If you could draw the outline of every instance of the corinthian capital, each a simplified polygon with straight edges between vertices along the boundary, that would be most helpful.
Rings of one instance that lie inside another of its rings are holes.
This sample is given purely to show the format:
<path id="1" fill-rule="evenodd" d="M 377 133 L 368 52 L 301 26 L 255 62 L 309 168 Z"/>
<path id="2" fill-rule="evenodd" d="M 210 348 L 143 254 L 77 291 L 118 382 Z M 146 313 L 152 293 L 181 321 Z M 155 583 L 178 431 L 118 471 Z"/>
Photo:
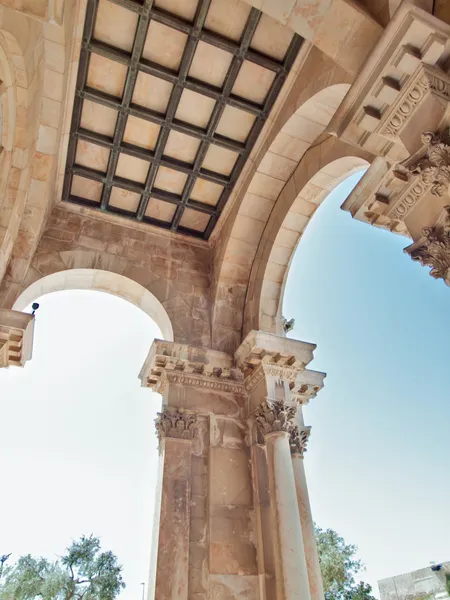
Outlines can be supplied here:
<path id="1" fill-rule="evenodd" d="M 419 175 L 424 183 L 431 186 L 430 192 L 436 196 L 444 196 L 448 191 L 450 180 L 450 137 L 449 130 L 447 129 L 442 132 L 435 133 L 429 131 L 422 133 L 421 140 L 426 149 L 426 155 L 409 165 L 407 170 L 414 175 Z"/>
<path id="2" fill-rule="evenodd" d="M 431 267 L 430 275 L 436 279 L 443 278 L 448 284 L 450 265 L 450 206 L 445 206 L 443 219 L 435 226 L 422 229 L 423 236 L 421 239 L 405 249 L 405 252 L 409 254 L 414 261 L 418 261 L 422 265 Z"/>
<path id="3" fill-rule="evenodd" d="M 259 432 L 263 435 L 280 431 L 291 432 L 296 411 L 296 406 L 287 406 L 284 400 L 278 400 L 272 401 L 264 400 L 260 407 L 255 411 L 254 416 Z"/>
<path id="4" fill-rule="evenodd" d="M 308 440 L 310 435 L 311 427 L 299 427 L 298 425 L 294 425 L 291 430 L 290 435 L 290 447 L 292 455 L 297 455 L 303 458 L 304 452 L 306 452 L 306 448 Z"/>
<path id="5" fill-rule="evenodd" d="M 181 410 L 172 411 L 165 409 L 162 413 L 158 413 L 155 421 L 155 425 L 158 437 L 161 442 L 161 437 L 167 437 L 188 440 L 192 440 L 197 428 L 197 415 L 192 413 L 187 413 Z"/>

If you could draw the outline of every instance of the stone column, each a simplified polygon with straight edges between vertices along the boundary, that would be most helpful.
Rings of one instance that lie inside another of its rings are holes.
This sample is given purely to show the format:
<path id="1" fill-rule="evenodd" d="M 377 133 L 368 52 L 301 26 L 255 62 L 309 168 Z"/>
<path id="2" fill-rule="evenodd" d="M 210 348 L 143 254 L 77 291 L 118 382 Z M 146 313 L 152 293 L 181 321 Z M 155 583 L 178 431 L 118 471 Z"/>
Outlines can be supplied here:
<path id="1" fill-rule="evenodd" d="M 324 600 L 324 593 L 313 523 L 303 459 L 308 439 L 310 435 L 310 427 L 294 425 L 290 434 L 290 446 L 296 491 L 298 507 L 302 529 L 303 542 L 305 551 L 306 562 L 311 600 Z"/>
<path id="2" fill-rule="evenodd" d="M 298 508 L 295 482 L 290 455 L 290 432 L 295 414 L 295 407 L 288 407 L 282 399 L 272 402 L 266 400 L 256 412 L 255 417 L 258 428 L 264 437 L 267 450 L 268 473 L 273 521 L 277 600 L 310 600 L 310 595 L 308 578 L 301 526 Z"/>
<path id="3" fill-rule="evenodd" d="M 161 490 L 159 535 L 155 585 L 155 597 L 159 600 L 188 600 L 189 541 L 191 490 L 191 465 L 192 443 L 197 421 L 196 415 L 177 410 L 172 411 L 166 408 L 158 417 L 155 423 L 159 438 L 160 450 L 163 457 L 162 464 L 163 473 Z"/>
<path id="4" fill-rule="evenodd" d="M 31 358 L 32 352 L 34 325 L 34 315 L 12 310 L 4 309 L 0 309 L 0 368 L 6 368 L 12 365 L 17 366 L 23 366 Z"/>

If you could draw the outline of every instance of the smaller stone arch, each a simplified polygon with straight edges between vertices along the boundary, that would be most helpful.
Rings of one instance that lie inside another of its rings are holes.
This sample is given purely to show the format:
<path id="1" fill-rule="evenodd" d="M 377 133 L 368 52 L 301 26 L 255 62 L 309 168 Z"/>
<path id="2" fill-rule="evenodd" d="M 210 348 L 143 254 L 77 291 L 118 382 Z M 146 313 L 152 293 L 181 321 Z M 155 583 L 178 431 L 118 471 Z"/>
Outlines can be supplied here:
<path id="1" fill-rule="evenodd" d="M 138 307 L 150 317 L 158 326 L 164 339 L 172 342 L 174 338 L 172 324 L 168 314 L 163 306 L 151 292 L 135 281 L 113 272 L 96 269 L 70 269 L 72 270 L 61 271 L 48 275 L 38 280 L 25 289 L 17 299 L 13 307 L 14 310 L 22 311 L 36 299 L 52 292 L 67 290 L 88 290 L 104 292 L 123 298 Z"/>
<path id="2" fill-rule="evenodd" d="M 277 204 L 277 210 L 273 212 L 266 228 L 264 244 L 260 246 L 252 271 L 244 312 L 244 334 L 252 329 L 259 329 L 279 335 L 283 335 L 282 318 L 281 313 L 285 286 L 291 262 L 302 235 L 318 206 L 338 184 L 352 174 L 368 167 L 371 156 L 366 154 L 360 156 L 354 155 L 354 150 L 335 138 L 328 138 L 310 152 L 307 160 L 301 163 L 293 176 L 292 185 L 285 186 Z"/>

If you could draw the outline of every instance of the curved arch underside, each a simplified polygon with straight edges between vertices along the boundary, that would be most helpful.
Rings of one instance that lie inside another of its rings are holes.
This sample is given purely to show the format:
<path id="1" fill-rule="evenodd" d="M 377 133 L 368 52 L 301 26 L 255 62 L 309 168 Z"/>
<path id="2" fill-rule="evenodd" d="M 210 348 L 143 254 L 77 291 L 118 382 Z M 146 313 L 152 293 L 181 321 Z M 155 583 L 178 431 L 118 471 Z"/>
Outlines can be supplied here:
<path id="1" fill-rule="evenodd" d="M 173 341 L 173 329 L 169 316 L 163 306 L 153 294 L 135 281 L 118 274 L 98 269 L 73 269 L 57 272 L 46 276 L 32 284 L 18 297 L 13 307 L 14 310 L 23 311 L 35 300 L 40 297 L 53 292 L 67 290 L 87 290 L 105 292 L 122 298 L 135 305 L 148 315 L 159 327 L 164 339 L 168 341 Z"/>

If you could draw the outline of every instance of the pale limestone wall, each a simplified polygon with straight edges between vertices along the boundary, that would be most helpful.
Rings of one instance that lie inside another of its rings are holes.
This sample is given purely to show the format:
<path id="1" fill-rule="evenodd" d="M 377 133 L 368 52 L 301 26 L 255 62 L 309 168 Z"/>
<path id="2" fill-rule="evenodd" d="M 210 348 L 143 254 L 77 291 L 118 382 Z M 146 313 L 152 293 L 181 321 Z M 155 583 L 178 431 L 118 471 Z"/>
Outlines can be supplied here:
<path id="1" fill-rule="evenodd" d="M 437 599 L 444 600 L 449 597 L 446 587 L 446 575 L 450 577 L 450 562 L 442 563 L 440 571 L 433 571 L 430 566 L 411 572 L 377 581 L 381 600 L 433 600 Z"/>
<path id="2" fill-rule="evenodd" d="M 6 150 L 12 152 L 11 166 L 7 172 L 3 169 L 1 186 L 6 188 L 0 215 L 0 279 L 4 278 L 0 290 L 0 295 L 15 294 L 21 287 L 53 202 L 61 125 L 70 55 L 67 50 L 76 35 L 81 36 L 81 29 L 74 26 L 75 12 L 82 21 L 82 2 L 76 7 L 75 3 L 67 3 L 65 25 L 36 20 L 5 7 L 0 7 L 0 40 L 7 59 L 13 67 L 8 92 L 15 110 L 8 108 L 8 131 L 15 132 L 10 137 Z"/>
<path id="3" fill-rule="evenodd" d="M 80 213 L 58 206 L 53 209 L 23 285 L 19 287 L 8 286 L 0 297 L 0 306 L 11 307 L 23 290 L 44 276 L 70 269 L 98 269 L 122 275 L 138 283 L 151 292 L 161 303 L 167 312 L 172 323 L 175 341 L 185 342 L 200 346 L 210 346 L 210 306 L 209 297 L 210 275 L 210 252 L 205 242 L 190 243 L 183 238 L 166 233 L 154 232 L 154 228 L 144 224 L 138 229 L 135 224 L 128 225 L 119 217 L 110 217 L 107 222 L 102 216 L 87 209 Z"/>

